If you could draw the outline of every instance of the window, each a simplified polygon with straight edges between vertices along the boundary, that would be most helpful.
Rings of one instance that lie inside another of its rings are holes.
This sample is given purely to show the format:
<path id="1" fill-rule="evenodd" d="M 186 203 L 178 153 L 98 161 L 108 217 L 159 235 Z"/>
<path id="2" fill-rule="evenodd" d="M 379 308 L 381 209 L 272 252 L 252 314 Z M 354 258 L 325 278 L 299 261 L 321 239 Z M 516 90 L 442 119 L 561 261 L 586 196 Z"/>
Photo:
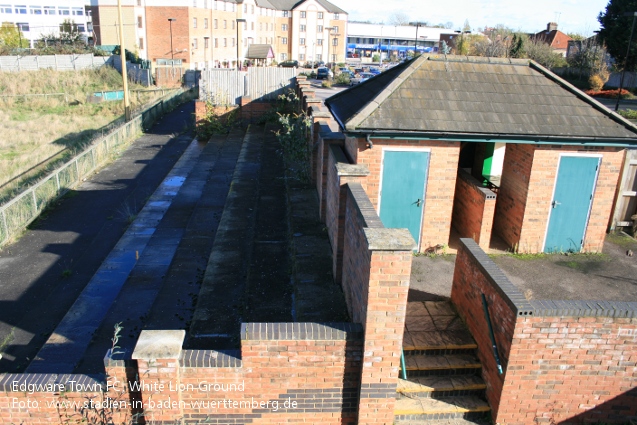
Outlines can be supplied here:
<path id="1" fill-rule="evenodd" d="M 137 6 L 142 6 L 141 1 L 142 0 L 137 0 Z"/>
<path id="2" fill-rule="evenodd" d="M 207 9 L 208 7 L 208 0 L 204 0 L 204 8 Z"/>
<path id="3" fill-rule="evenodd" d="M 209 24 L 208 22 L 208 18 L 204 18 L 204 28 L 207 29 L 208 29 Z"/>
<path id="4" fill-rule="evenodd" d="M 281 39 L 281 43 L 285 45 L 286 45 L 288 41 L 287 37 L 282 37 Z"/>
<path id="5" fill-rule="evenodd" d="M 30 6 L 30 14 L 36 15 L 40 15 L 42 14 L 42 10 L 40 6 Z"/>
<path id="6" fill-rule="evenodd" d="M 318 12 L 317 14 L 317 18 L 319 19 L 323 19 L 323 12 Z"/>
<path id="7" fill-rule="evenodd" d="M 214 19 L 213 22 L 213 27 L 214 29 L 218 29 L 218 19 Z"/>
<path id="8" fill-rule="evenodd" d="M 254 5 L 251 5 L 251 14 L 255 14 L 255 9 Z"/>
<path id="9" fill-rule="evenodd" d="M 53 6 L 44 6 L 44 14 L 47 15 L 54 15 L 56 14 L 55 7 Z"/>
<path id="10" fill-rule="evenodd" d="M 193 28 L 197 28 L 197 19 L 195 16 L 193 19 Z"/>
<path id="11" fill-rule="evenodd" d="M 306 13 L 305 11 L 301 11 L 300 14 L 300 18 L 306 18 Z"/>
<path id="12" fill-rule="evenodd" d="M 227 47 L 227 40 L 225 37 L 223 40 L 223 47 Z"/>
<path id="13" fill-rule="evenodd" d="M 0 13 L 8 14 L 12 14 L 12 10 L 11 5 L 0 5 Z"/>
<path id="14" fill-rule="evenodd" d="M 246 4 L 244 4 L 244 13 L 248 13 L 247 12 L 248 5 Z"/>
<path id="15" fill-rule="evenodd" d="M 338 34 L 339 30 L 339 27 L 338 26 L 334 26 L 333 29 L 333 33 Z"/>
<path id="16" fill-rule="evenodd" d="M 78 32 L 82 33 L 86 32 L 85 25 L 83 24 L 77 24 L 77 28 Z"/>
<path id="17" fill-rule="evenodd" d="M 306 25 L 301 24 L 300 27 L 300 32 L 306 32 Z"/>
<path id="18" fill-rule="evenodd" d="M 226 29 L 227 29 L 227 20 L 224 20 L 223 23 L 223 28 Z"/>
<path id="19" fill-rule="evenodd" d="M 317 45 L 321 46 L 322 44 L 323 46 L 323 39 L 317 39 Z"/>
<path id="20" fill-rule="evenodd" d="M 334 16 L 334 20 L 338 20 L 340 19 L 339 17 L 339 13 L 335 13 Z"/>
<path id="21" fill-rule="evenodd" d="M 280 60 L 283 61 L 287 60 L 287 53 L 281 53 L 280 56 Z"/>
<path id="22" fill-rule="evenodd" d="M 301 45 L 305 45 L 305 38 L 300 38 L 299 43 Z"/>
<path id="23" fill-rule="evenodd" d="M 235 29 L 235 21 L 234 20 L 230 21 L 232 22 L 232 29 Z"/>
<path id="24" fill-rule="evenodd" d="M 142 20 L 142 16 L 138 16 L 137 19 L 137 27 L 139 28 L 143 28 Z"/>
<path id="25" fill-rule="evenodd" d="M 286 24 L 282 24 L 281 26 L 281 30 L 283 31 L 287 31 L 288 29 L 288 25 Z"/>
<path id="26" fill-rule="evenodd" d="M 289 11 L 283 11 L 282 14 L 283 17 L 289 17 Z"/>
<path id="27" fill-rule="evenodd" d="M 214 48 L 218 48 L 218 38 L 215 38 L 214 41 Z"/>
<path id="28" fill-rule="evenodd" d="M 18 14 L 26 14 L 27 12 L 26 6 L 22 5 L 16 5 L 15 8 L 15 13 Z"/>
<path id="29" fill-rule="evenodd" d="M 232 47 L 235 47 L 235 38 L 232 38 Z"/>
<path id="30" fill-rule="evenodd" d="M 303 54 L 299 54 L 299 59 L 300 61 L 304 61 L 305 59 L 305 55 Z"/>
<path id="31" fill-rule="evenodd" d="M 197 0 L 193 0 L 193 7 L 195 7 L 196 9 L 197 5 Z"/>
<path id="32" fill-rule="evenodd" d="M 318 33 L 322 33 L 323 31 L 323 27 L 322 25 L 318 25 L 317 27 L 317 31 Z"/>
<path id="33" fill-rule="evenodd" d="M 217 5 L 218 1 L 216 0 L 213 1 L 214 9 L 215 10 L 217 10 Z"/>
<path id="34" fill-rule="evenodd" d="M 254 22 L 252 22 L 251 25 L 251 30 L 254 30 L 255 28 Z"/>
<path id="35" fill-rule="evenodd" d="M 141 50 L 145 49 L 144 48 L 144 40 L 143 38 L 139 38 L 138 43 L 140 51 Z"/>
<path id="36" fill-rule="evenodd" d="M 75 16 L 83 16 L 84 14 L 84 10 L 82 9 L 84 8 L 74 7 L 72 9 L 72 15 Z"/>
<path id="37" fill-rule="evenodd" d="M 316 59 L 317 61 L 321 61 L 322 59 L 322 54 L 316 54 Z"/>
<path id="38" fill-rule="evenodd" d="M 247 22 L 243 22 L 243 30 L 247 30 Z"/>
<path id="39" fill-rule="evenodd" d="M 192 44 L 192 48 L 195 49 L 199 48 L 198 47 L 198 42 L 197 38 L 193 38 Z"/>
<path id="40" fill-rule="evenodd" d="M 338 38 L 333 38 L 332 41 L 332 46 L 338 46 Z"/>
<path id="41" fill-rule="evenodd" d="M 20 31 L 25 32 L 26 32 L 30 31 L 28 23 L 16 23 L 16 25 Z"/>
<path id="42" fill-rule="evenodd" d="M 69 7 L 58 7 L 59 15 L 63 15 L 65 16 L 70 15 L 70 11 Z"/>

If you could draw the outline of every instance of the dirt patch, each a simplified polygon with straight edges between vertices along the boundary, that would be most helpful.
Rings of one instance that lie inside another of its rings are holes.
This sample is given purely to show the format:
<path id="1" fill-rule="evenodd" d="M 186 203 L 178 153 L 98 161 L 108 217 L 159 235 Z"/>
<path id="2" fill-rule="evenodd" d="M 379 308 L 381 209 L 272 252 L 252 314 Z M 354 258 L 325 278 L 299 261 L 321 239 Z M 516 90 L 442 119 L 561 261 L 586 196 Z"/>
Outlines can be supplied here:
<path id="1" fill-rule="evenodd" d="M 601 254 L 540 254 L 530 255 L 522 254 L 490 255 L 493 260 L 511 281 L 515 285 L 530 299 L 584 300 L 637 301 L 637 241 L 627 236 L 614 234 L 607 237 Z M 456 255 L 440 255 L 438 256 L 415 256 L 412 263 L 409 300 L 413 301 L 438 300 L 450 297 Z M 632 251 L 633 255 L 629 257 L 628 252 Z"/>

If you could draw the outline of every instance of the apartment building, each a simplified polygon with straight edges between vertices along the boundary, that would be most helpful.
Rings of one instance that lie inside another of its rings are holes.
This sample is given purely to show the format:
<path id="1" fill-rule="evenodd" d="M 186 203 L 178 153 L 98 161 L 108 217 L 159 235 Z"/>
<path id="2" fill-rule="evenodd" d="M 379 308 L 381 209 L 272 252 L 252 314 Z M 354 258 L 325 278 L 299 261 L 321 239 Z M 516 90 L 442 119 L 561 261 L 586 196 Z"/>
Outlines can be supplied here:
<path id="1" fill-rule="evenodd" d="M 88 39 L 91 34 L 90 15 L 85 8 L 86 0 L 67 0 L 63 2 L 55 0 L 21 0 L 15 1 L 0 0 L 0 23 L 10 23 L 16 25 L 21 31 L 25 39 L 29 40 L 30 47 L 34 47 L 36 41 L 49 36 L 58 37 L 61 25 L 66 21 L 76 24 L 78 32 Z"/>
<path id="2" fill-rule="evenodd" d="M 250 59 L 247 55 L 249 44 L 265 44 L 271 46 L 277 61 L 296 59 L 300 61 L 317 60 L 340 62 L 345 60 L 345 38 L 347 27 L 347 12 L 326 0 L 224 0 L 122 0 L 122 8 L 125 43 L 127 49 L 136 51 L 141 58 L 150 60 L 153 66 L 173 64 L 190 69 L 203 69 L 213 67 L 225 67 L 232 68 Z M 117 0 L 90 0 L 97 45 L 120 45 L 117 24 Z"/>

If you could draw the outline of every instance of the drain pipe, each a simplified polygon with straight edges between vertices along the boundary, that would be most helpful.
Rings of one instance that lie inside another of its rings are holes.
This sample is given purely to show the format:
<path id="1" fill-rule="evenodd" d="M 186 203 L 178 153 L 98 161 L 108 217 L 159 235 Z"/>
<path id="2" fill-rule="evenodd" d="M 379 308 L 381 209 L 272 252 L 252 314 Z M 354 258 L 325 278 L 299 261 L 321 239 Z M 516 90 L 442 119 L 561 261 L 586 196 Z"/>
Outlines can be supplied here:
<path id="1" fill-rule="evenodd" d="M 369 149 L 373 149 L 373 144 L 370 137 L 372 135 L 368 133 L 366 136 L 366 140 L 368 144 Z"/>

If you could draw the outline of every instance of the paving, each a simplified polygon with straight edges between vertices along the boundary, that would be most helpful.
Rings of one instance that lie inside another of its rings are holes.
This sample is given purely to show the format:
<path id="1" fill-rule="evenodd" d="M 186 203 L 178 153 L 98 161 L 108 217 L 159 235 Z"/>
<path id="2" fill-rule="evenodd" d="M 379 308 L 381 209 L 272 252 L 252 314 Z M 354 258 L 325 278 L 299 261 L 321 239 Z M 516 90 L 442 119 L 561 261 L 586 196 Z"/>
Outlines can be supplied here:
<path id="1" fill-rule="evenodd" d="M 532 255 L 494 254 L 490 255 L 493 260 L 503 271 L 510 281 L 520 289 L 528 299 L 629 301 L 637 301 L 637 241 L 627 236 L 610 234 L 606 239 L 601 253 L 589 254 L 540 254 Z M 417 256 L 413 258 L 409 299 L 413 301 L 432 301 L 448 299 L 451 293 L 455 255 Z M 626 255 L 630 251 L 634 252 L 632 256 Z"/>
<path id="2" fill-rule="evenodd" d="M 195 104 L 182 105 L 167 115 L 141 137 L 113 163 L 99 171 L 80 187 L 69 193 L 24 233 L 20 239 L 0 252 L 0 350 L 2 354 L 0 361 L 0 372 L 18 372 L 23 371 L 55 329 L 130 224 L 130 217 L 136 215 L 188 146 L 193 136 L 187 134 Z"/>

